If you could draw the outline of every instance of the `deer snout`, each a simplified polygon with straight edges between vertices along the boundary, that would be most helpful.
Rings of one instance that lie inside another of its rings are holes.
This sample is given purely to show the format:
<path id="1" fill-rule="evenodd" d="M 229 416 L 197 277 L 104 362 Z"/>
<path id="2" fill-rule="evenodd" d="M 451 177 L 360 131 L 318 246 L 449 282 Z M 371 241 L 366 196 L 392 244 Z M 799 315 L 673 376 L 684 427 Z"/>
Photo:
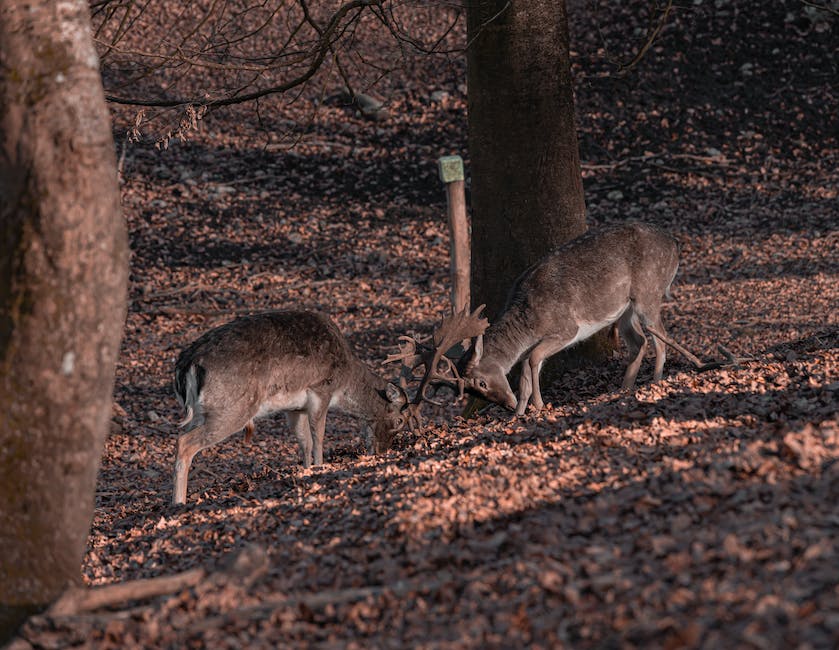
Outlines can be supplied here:
<path id="1" fill-rule="evenodd" d="M 518 402 L 517 398 L 515 396 L 512 392 L 509 392 L 506 397 L 506 399 L 504 402 L 504 406 L 509 410 L 516 410 Z"/>
<path id="2" fill-rule="evenodd" d="M 473 376 L 465 378 L 464 386 L 468 392 L 505 407 L 511 410 L 515 410 L 518 402 L 503 372 L 499 368 L 489 375 L 482 372 L 475 372 Z"/>

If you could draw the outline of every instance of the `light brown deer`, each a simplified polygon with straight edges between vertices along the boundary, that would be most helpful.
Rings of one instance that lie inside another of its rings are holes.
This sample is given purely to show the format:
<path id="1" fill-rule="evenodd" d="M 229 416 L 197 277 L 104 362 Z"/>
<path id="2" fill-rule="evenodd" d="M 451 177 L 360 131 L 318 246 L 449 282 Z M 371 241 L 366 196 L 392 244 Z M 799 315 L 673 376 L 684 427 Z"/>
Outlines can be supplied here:
<path id="1" fill-rule="evenodd" d="M 174 385 L 177 397 L 186 410 L 186 418 L 179 424 L 187 430 L 178 439 L 175 465 L 173 503 L 186 502 L 188 471 L 196 453 L 244 429 L 250 436 L 255 418 L 283 411 L 296 435 L 304 467 L 323 463 L 323 443 L 327 411 L 331 406 L 358 417 L 372 426 L 372 451 L 381 452 L 388 448 L 393 437 L 405 424 L 407 400 L 405 391 L 379 377 L 357 358 L 335 324 L 326 315 L 304 311 L 275 311 L 243 317 L 207 332 L 182 351 L 176 362 Z"/>
<path id="2" fill-rule="evenodd" d="M 467 390 L 523 414 L 529 402 L 538 410 L 544 407 L 539 381 L 540 369 L 547 358 L 615 323 L 629 348 L 629 364 L 624 376 L 623 389 L 633 388 L 647 345 L 645 329 L 660 334 L 653 339 L 656 357 L 654 379 L 661 379 L 666 356 L 665 332 L 660 315 L 662 299 L 668 292 L 678 267 L 678 252 L 675 239 L 657 228 L 639 223 L 629 224 L 587 233 L 552 252 L 524 272 L 514 284 L 502 314 L 475 343 L 474 352 L 465 369 L 464 378 Z M 518 397 L 513 392 L 506 376 L 516 363 L 521 363 Z"/>
<path id="3" fill-rule="evenodd" d="M 544 406 L 538 379 L 544 360 L 608 326 L 620 332 L 629 348 L 629 363 L 622 386 L 629 391 L 634 385 L 647 345 L 645 331 L 652 333 L 656 355 L 654 378 L 661 379 L 665 360 L 665 342 L 683 354 L 700 371 L 740 363 L 729 350 L 718 346 L 728 361 L 704 362 L 666 335 L 660 316 L 662 297 L 669 297 L 669 289 L 678 268 L 677 246 L 672 237 L 657 228 L 636 222 L 599 231 L 592 231 L 553 251 L 522 274 L 513 286 L 502 314 L 491 327 L 481 315 L 483 305 L 471 313 L 467 310 L 445 317 L 434 333 L 431 346 L 410 337 L 401 337 L 400 353 L 389 356 L 388 361 L 403 361 L 403 377 L 411 378 L 418 367 L 425 366 L 425 374 L 409 410 L 411 418 L 418 421 L 421 405 L 433 386 L 446 384 L 482 397 L 523 414 L 529 403 L 538 410 Z M 458 364 L 447 357 L 455 343 L 465 338 L 474 339 L 473 352 Z M 518 396 L 512 391 L 506 375 L 518 363 L 522 364 Z"/>

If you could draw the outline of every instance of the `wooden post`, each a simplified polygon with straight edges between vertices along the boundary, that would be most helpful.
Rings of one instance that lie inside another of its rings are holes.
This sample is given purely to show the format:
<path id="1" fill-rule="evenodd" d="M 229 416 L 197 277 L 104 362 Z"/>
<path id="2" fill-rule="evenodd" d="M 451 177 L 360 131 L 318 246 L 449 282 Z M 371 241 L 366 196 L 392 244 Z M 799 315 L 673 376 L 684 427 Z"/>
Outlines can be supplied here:
<path id="1" fill-rule="evenodd" d="M 470 308 L 471 299 L 470 280 L 471 255 L 470 250 L 470 232 L 466 209 L 463 160 L 459 155 L 439 157 L 438 164 L 441 181 L 446 185 L 447 207 L 451 246 L 450 251 L 452 288 L 451 293 L 452 309 L 457 312 Z"/>

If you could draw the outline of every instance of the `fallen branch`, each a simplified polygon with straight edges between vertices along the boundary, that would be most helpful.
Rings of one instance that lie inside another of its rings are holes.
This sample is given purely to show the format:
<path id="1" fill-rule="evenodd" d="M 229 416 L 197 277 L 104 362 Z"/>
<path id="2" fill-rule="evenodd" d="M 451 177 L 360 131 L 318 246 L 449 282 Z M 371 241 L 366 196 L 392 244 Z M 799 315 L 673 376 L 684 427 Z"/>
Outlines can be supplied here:
<path id="1" fill-rule="evenodd" d="M 206 307 L 199 307 L 193 308 L 186 306 L 167 305 L 144 307 L 138 307 L 135 305 L 131 312 L 137 313 L 152 314 L 163 314 L 169 316 L 200 315 L 209 318 L 232 317 L 240 315 L 245 315 L 253 313 L 256 309 L 252 307 L 244 308 L 214 309 Z"/>
<path id="2" fill-rule="evenodd" d="M 222 584 L 232 582 L 247 586 L 266 571 L 269 565 L 267 550 L 257 545 L 249 544 L 228 555 L 223 562 L 222 569 L 209 573 L 202 568 L 196 568 L 172 575 L 167 575 L 92 588 L 72 587 L 65 591 L 44 615 L 50 618 L 61 618 L 72 617 L 106 607 L 111 607 L 135 600 L 142 600 L 175 593 L 205 583 Z"/>
<path id="3" fill-rule="evenodd" d="M 722 345 L 716 346 L 720 352 L 726 359 L 704 362 L 684 347 L 652 327 L 646 325 L 646 328 L 650 333 L 663 342 L 676 350 L 688 359 L 695 367 L 700 372 L 726 367 L 740 368 L 742 362 L 752 358 L 738 358 L 730 351 Z"/>
<path id="4" fill-rule="evenodd" d="M 685 153 L 672 153 L 662 152 L 628 157 L 617 160 L 611 163 L 581 163 L 582 169 L 591 171 L 604 170 L 612 170 L 632 163 L 653 161 L 650 163 L 660 166 L 664 166 L 660 163 L 656 163 L 657 160 L 688 160 L 700 162 L 710 165 L 728 166 L 733 162 L 729 159 L 721 156 L 702 155 Z M 683 171 L 673 168 L 665 167 L 665 169 L 673 169 L 676 171 Z"/>
<path id="5" fill-rule="evenodd" d="M 49 617 L 65 617 L 121 604 L 135 600 L 141 600 L 177 592 L 195 586 L 207 576 L 205 569 L 198 568 L 176 574 L 132 581 L 99 587 L 87 588 L 72 587 L 63 593 L 47 612 Z"/>
<path id="6" fill-rule="evenodd" d="M 44 614 L 43 618 L 95 621 L 102 624 L 144 611 L 149 606 L 94 614 L 90 612 L 106 607 L 111 607 L 135 600 L 140 600 L 170 594 L 201 584 L 228 584 L 232 581 L 247 589 L 269 567 L 266 550 L 255 545 L 249 545 L 234 554 L 223 569 L 209 573 L 200 568 L 173 575 L 141 580 L 95 588 L 71 588 Z M 211 629 L 218 629 L 234 621 L 262 619 L 279 609 L 302 608 L 316 610 L 331 605 L 339 605 L 361 601 L 386 593 L 401 597 L 415 591 L 431 591 L 441 588 L 444 582 L 440 580 L 400 581 L 392 584 L 350 588 L 295 595 L 280 594 L 269 596 L 257 604 L 231 609 L 216 616 L 200 619 L 187 629 L 189 634 Z"/>
<path id="7" fill-rule="evenodd" d="M 152 293 L 144 294 L 138 299 L 144 301 L 149 301 L 164 297 L 168 297 L 182 293 L 187 293 L 196 290 L 205 290 L 210 288 L 202 279 L 182 286 L 170 288 Z"/>

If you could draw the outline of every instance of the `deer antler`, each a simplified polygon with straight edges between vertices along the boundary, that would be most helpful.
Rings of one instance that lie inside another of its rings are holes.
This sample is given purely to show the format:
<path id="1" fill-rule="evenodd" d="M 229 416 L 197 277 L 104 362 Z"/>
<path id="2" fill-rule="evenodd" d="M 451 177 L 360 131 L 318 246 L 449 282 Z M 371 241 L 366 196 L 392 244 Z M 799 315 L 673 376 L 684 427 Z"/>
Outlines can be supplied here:
<path id="1" fill-rule="evenodd" d="M 459 312 L 454 311 L 448 316 L 444 317 L 432 334 L 430 346 L 408 336 L 400 336 L 399 352 L 388 356 L 385 363 L 399 361 L 403 364 L 401 374 L 404 383 L 415 378 L 414 374 L 419 367 L 424 366 L 425 370 L 414 398 L 410 406 L 412 424 L 421 422 L 420 408 L 423 401 L 442 406 L 427 394 L 432 385 L 446 385 L 458 388 L 458 398 L 463 398 L 465 382 L 458 372 L 456 364 L 448 355 L 460 342 L 482 335 L 489 325 L 487 319 L 480 314 L 486 305 L 481 305 L 472 312 L 465 308 Z"/>
<path id="2" fill-rule="evenodd" d="M 425 347 L 415 339 L 404 335 L 399 337 L 399 353 L 389 355 L 383 363 L 401 362 L 402 366 L 400 373 L 400 383 L 403 389 L 406 389 L 408 382 L 412 380 L 416 369 L 424 364 L 424 358 L 423 354 L 417 352 L 417 346 Z"/>

